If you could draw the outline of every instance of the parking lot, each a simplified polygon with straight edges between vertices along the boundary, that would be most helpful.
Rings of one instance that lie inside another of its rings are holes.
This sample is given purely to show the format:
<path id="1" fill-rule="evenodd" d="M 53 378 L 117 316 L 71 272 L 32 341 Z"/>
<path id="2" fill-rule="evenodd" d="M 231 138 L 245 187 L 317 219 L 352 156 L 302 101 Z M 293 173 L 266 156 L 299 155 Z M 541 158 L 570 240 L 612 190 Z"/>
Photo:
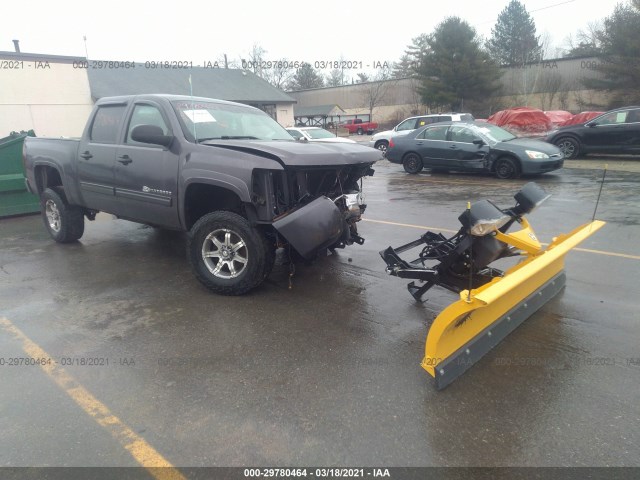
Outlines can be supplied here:
<path id="1" fill-rule="evenodd" d="M 378 161 L 375 177 L 365 179 L 366 215 L 359 228 L 366 241 L 308 265 L 298 264 L 291 279 L 288 265 L 278 264 L 264 286 L 241 298 L 212 295 L 191 274 L 185 256 L 185 236 L 100 215 L 77 244 L 58 245 L 49 238 L 38 215 L 0 220 L 0 349 L 4 364 L 0 366 L 0 466 L 138 466 L 142 456 L 177 466 L 313 465 L 332 466 L 640 466 L 640 328 L 638 310 L 640 258 L 640 172 L 638 159 L 590 158 L 534 180 L 554 196 L 528 218 L 543 242 L 592 219 L 604 163 L 611 163 L 596 216 L 608 224 L 567 256 L 567 288 L 448 388 L 438 392 L 420 366 L 429 322 L 457 296 L 434 288 L 423 305 L 413 301 L 403 280 L 386 275 L 378 251 L 416 239 L 426 228 L 449 233 L 459 229 L 457 218 L 468 202 L 487 197 L 505 208 L 513 203 L 512 196 L 528 179 L 502 181 L 483 175 L 404 173 L 401 166 Z M 46 356 L 56 367 L 43 367 L 9 359 Z"/>

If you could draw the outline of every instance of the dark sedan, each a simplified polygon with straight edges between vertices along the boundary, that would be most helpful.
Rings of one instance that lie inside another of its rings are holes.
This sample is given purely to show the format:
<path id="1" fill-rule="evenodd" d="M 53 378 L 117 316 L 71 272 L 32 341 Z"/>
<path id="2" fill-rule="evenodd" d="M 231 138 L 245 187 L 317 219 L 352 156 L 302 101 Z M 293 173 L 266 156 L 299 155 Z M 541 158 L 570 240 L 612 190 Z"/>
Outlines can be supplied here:
<path id="1" fill-rule="evenodd" d="M 385 157 L 393 163 L 401 163 L 407 173 L 417 173 L 426 168 L 436 171 L 492 172 L 500 179 L 516 178 L 523 174 L 540 174 L 562 168 L 563 164 L 563 155 L 559 148 L 542 141 L 516 137 L 502 128 L 483 122 L 446 122 L 429 125 L 407 135 L 392 138 Z"/>
<path id="2" fill-rule="evenodd" d="M 567 159 L 572 159 L 587 153 L 605 153 L 640 154 L 640 106 L 621 108 L 607 112 L 584 123 L 562 127 L 552 132 L 547 136 L 546 141 L 559 147 Z"/>

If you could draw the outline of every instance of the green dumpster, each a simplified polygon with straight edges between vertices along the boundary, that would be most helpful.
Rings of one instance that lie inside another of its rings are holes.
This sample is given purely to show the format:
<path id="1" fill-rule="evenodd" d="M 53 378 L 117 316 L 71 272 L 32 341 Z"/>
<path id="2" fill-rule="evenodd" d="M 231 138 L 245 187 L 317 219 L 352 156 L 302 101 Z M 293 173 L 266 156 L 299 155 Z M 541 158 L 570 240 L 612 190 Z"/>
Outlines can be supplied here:
<path id="1" fill-rule="evenodd" d="M 7 137 L 0 139 L 0 218 L 8 216 L 39 212 L 40 208 L 38 198 L 27 191 L 25 184 L 25 180 L 24 171 L 22 163 L 22 152 L 24 140 L 26 136 L 35 136 L 33 130 L 26 132 L 13 132 Z"/>

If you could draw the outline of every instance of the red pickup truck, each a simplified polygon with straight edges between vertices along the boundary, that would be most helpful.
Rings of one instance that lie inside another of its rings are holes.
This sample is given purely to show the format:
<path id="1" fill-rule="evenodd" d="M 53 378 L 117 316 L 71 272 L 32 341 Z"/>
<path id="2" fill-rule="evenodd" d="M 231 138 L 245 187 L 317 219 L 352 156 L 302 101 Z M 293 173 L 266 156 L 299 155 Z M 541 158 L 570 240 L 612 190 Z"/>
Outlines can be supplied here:
<path id="1" fill-rule="evenodd" d="M 378 128 L 378 124 L 374 122 L 365 122 L 361 119 L 353 119 L 347 120 L 338 126 L 348 129 L 349 133 L 352 134 L 357 133 L 359 136 L 365 133 L 370 134 L 374 132 Z"/>

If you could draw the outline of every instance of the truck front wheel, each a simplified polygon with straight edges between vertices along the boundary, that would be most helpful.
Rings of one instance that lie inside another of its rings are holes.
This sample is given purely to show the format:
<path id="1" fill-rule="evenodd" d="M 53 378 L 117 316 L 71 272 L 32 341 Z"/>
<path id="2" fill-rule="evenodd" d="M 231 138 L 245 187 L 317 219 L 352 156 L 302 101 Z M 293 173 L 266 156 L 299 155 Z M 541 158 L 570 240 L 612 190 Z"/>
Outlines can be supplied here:
<path id="1" fill-rule="evenodd" d="M 251 226 L 247 220 L 236 213 L 225 211 L 219 211 L 206 214 L 196 222 L 190 231 L 187 243 L 187 254 L 195 275 L 206 287 L 219 294 L 228 295 L 241 295 L 260 285 L 269 274 L 274 263 L 275 250 L 262 231 Z"/>
<path id="2" fill-rule="evenodd" d="M 84 232 L 84 212 L 80 207 L 69 205 L 62 190 L 58 188 L 54 189 L 48 188 L 42 192 L 40 198 L 42 217 L 45 225 L 50 235 L 56 242 L 63 243 L 68 243 L 76 241 L 81 238 Z"/>

